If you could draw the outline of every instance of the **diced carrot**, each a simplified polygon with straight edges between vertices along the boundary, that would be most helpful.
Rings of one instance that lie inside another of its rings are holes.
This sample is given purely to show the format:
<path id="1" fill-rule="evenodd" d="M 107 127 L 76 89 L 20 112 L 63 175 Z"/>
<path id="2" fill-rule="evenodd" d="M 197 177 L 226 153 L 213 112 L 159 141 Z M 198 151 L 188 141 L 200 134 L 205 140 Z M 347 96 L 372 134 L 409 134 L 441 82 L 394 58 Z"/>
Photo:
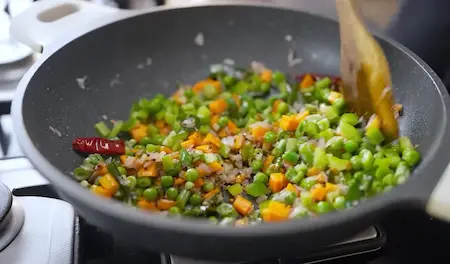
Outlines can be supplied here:
<path id="1" fill-rule="evenodd" d="M 174 183 L 175 186 L 178 186 L 184 183 L 185 182 L 187 181 L 183 178 L 179 177 L 177 178 L 175 178 Z"/>
<path id="2" fill-rule="evenodd" d="M 194 148 L 197 150 L 199 150 L 205 153 L 215 153 L 217 152 L 217 148 L 215 146 L 211 145 L 201 145 Z"/>
<path id="3" fill-rule="evenodd" d="M 203 198 L 205 199 L 209 199 L 211 198 L 220 192 L 220 189 L 218 188 L 216 188 L 211 191 L 205 194 L 204 194 Z"/>
<path id="4" fill-rule="evenodd" d="M 216 124 L 218 124 L 218 120 L 220 119 L 220 115 L 213 115 L 210 120 L 210 126 L 212 127 Z"/>
<path id="5" fill-rule="evenodd" d="M 202 187 L 203 186 L 205 182 L 203 178 L 197 178 L 194 182 L 195 187 L 198 188 Z"/>
<path id="6" fill-rule="evenodd" d="M 220 94 L 221 90 L 221 83 L 218 81 L 213 80 L 209 79 L 205 79 L 207 80 L 202 80 L 196 83 L 192 88 L 193 92 L 198 93 L 202 92 L 205 86 L 208 85 L 213 85 Z"/>
<path id="7" fill-rule="evenodd" d="M 168 135 L 172 130 L 171 126 L 167 125 L 169 126 L 166 126 L 160 129 L 159 131 L 161 135 Z"/>
<path id="8" fill-rule="evenodd" d="M 300 194 L 300 192 L 294 185 L 293 186 L 290 182 L 286 187 L 285 189 L 296 194 L 297 198 Z"/>
<path id="9" fill-rule="evenodd" d="M 284 174 L 282 173 L 271 173 L 269 179 L 269 188 L 271 189 L 272 193 L 276 193 L 280 191 L 287 186 L 288 182 L 288 181 Z"/>
<path id="10" fill-rule="evenodd" d="M 152 211 L 159 211 L 158 207 L 157 207 L 155 202 L 150 202 L 143 199 L 142 199 L 138 201 L 137 206 L 142 209 Z"/>
<path id="11" fill-rule="evenodd" d="M 216 147 L 220 147 L 221 143 L 220 139 L 210 133 L 208 133 L 204 139 L 202 143 L 203 144 L 212 144 L 216 146 Z"/>
<path id="12" fill-rule="evenodd" d="M 108 173 L 108 169 L 107 169 L 106 165 L 100 165 L 100 164 L 96 166 L 96 170 L 93 172 L 93 176 L 99 176 L 104 175 Z M 125 157 L 126 159 L 126 156 Z M 122 161 L 122 158 L 121 159 Z"/>
<path id="13" fill-rule="evenodd" d="M 234 144 L 233 147 L 234 149 L 238 149 L 242 148 L 242 147 L 244 143 L 245 138 L 244 137 L 242 134 L 239 134 L 235 136 Z"/>
<path id="14" fill-rule="evenodd" d="M 189 139 L 181 143 L 182 148 L 187 149 L 191 148 L 195 146 L 195 141 L 193 139 Z"/>
<path id="15" fill-rule="evenodd" d="M 230 134 L 235 135 L 239 132 L 239 129 L 235 123 L 230 120 L 229 121 L 227 125 L 228 131 L 229 129 Z"/>
<path id="16" fill-rule="evenodd" d="M 117 181 L 111 174 L 107 173 L 99 179 L 99 181 L 100 185 L 110 193 L 114 194 L 118 191 L 119 187 L 119 183 Z"/>
<path id="17" fill-rule="evenodd" d="M 310 114 L 309 111 L 303 111 L 305 112 L 298 113 L 295 117 L 295 118 L 298 123 L 298 124 L 304 120 L 305 120 L 306 117 Z"/>
<path id="18" fill-rule="evenodd" d="M 125 164 L 127 157 L 126 155 L 121 155 L 120 158 L 121 163 L 124 164 Z"/>
<path id="19" fill-rule="evenodd" d="M 157 202 L 157 208 L 161 210 L 168 210 L 172 207 L 176 205 L 176 201 L 165 199 L 159 199 Z"/>
<path id="20" fill-rule="evenodd" d="M 252 135 L 254 139 L 258 141 L 262 141 L 266 132 L 269 131 L 269 128 L 261 126 L 257 126 L 252 129 Z"/>
<path id="21" fill-rule="evenodd" d="M 139 142 L 140 140 L 148 135 L 148 130 L 146 125 L 140 124 L 138 124 L 130 130 L 130 135 L 131 133 L 132 138 Z"/>
<path id="22" fill-rule="evenodd" d="M 281 202 L 275 201 L 270 201 L 268 207 L 261 212 L 263 220 L 267 222 L 270 222 L 283 221 L 288 219 L 291 212 L 291 207 Z"/>
<path id="23" fill-rule="evenodd" d="M 146 168 L 140 168 L 137 175 L 139 177 L 157 177 L 158 175 L 157 163 L 155 162 L 154 161 L 151 165 Z"/>
<path id="24" fill-rule="evenodd" d="M 220 131 L 219 129 L 218 136 L 221 138 L 223 138 L 228 136 L 227 131 L 226 133 L 225 129 L 221 129 Z"/>
<path id="25" fill-rule="evenodd" d="M 325 198 L 327 192 L 326 188 L 321 185 L 322 184 L 317 184 L 311 191 L 311 195 L 314 200 L 319 201 L 323 201 Z"/>
<path id="26" fill-rule="evenodd" d="M 164 128 L 166 125 L 165 121 L 163 120 L 157 120 L 155 124 L 156 127 L 160 129 Z"/>
<path id="27" fill-rule="evenodd" d="M 241 105 L 241 101 L 240 96 L 236 94 L 232 94 L 232 97 L 238 107 Z"/>
<path id="28" fill-rule="evenodd" d="M 220 98 L 216 100 L 209 103 L 209 107 L 211 111 L 212 112 L 216 114 L 220 114 L 224 112 L 227 108 L 228 105 L 227 104 L 226 100 L 222 98 Z"/>
<path id="29" fill-rule="evenodd" d="M 273 161 L 275 157 L 271 155 L 269 155 L 269 157 L 268 155 L 264 161 L 263 166 L 263 172 L 267 171 L 267 170 Z"/>
<path id="30" fill-rule="evenodd" d="M 270 150 L 272 148 L 272 144 L 267 142 L 263 142 L 262 148 L 265 150 Z"/>
<path id="31" fill-rule="evenodd" d="M 337 185 L 332 183 L 327 182 L 325 185 L 325 188 L 327 192 L 335 191 L 337 189 Z"/>
<path id="32" fill-rule="evenodd" d="M 320 173 L 322 171 L 314 167 L 311 168 L 310 167 L 307 171 L 307 176 L 314 176 Z"/>
<path id="33" fill-rule="evenodd" d="M 198 145 L 200 145 L 203 140 L 203 136 L 197 131 L 193 132 L 188 138 L 188 139 L 193 140 L 195 146 Z"/>
<path id="34" fill-rule="evenodd" d="M 328 96 L 328 100 L 330 103 L 334 103 L 338 98 L 342 98 L 344 96 L 340 93 L 335 91 L 331 91 Z"/>
<path id="35" fill-rule="evenodd" d="M 218 172 L 218 171 L 222 170 L 223 167 L 222 166 L 218 161 L 214 161 L 213 163 L 208 164 L 209 168 L 214 172 Z"/>
<path id="36" fill-rule="evenodd" d="M 163 152 L 167 153 L 168 154 L 172 153 L 172 149 L 166 146 L 161 146 L 160 151 Z"/>
<path id="37" fill-rule="evenodd" d="M 260 77 L 263 82 L 271 82 L 272 80 L 272 71 L 267 69 L 261 72 Z"/>
<path id="38" fill-rule="evenodd" d="M 291 132 L 295 131 L 299 123 L 299 122 L 295 116 L 291 116 L 283 115 L 281 118 L 279 125 L 280 128 L 285 131 L 291 131 Z"/>
<path id="39" fill-rule="evenodd" d="M 312 86 L 313 84 L 314 86 L 314 81 L 313 77 L 309 74 L 306 74 L 303 78 L 300 83 L 300 89 L 308 88 Z"/>
<path id="40" fill-rule="evenodd" d="M 233 206 L 236 210 L 238 212 L 242 215 L 246 216 L 250 214 L 253 210 L 253 205 L 251 202 L 240 195 L 237 195 L 236 198 L 233 203 Z"/>
<path id="41" fill-rule="evenodd" d="M 91 191 L 97 195 L 105 197 L 112 197 L 113 194 L 101 186 L 96 185 L 92 185 L 90 189 Z"/>
<path id="42" fill-rule="evenodd" d="M 209 175 L 207 174 L 211 174 L 202 169 L 197 167 L 198 168 L 196 168 L 199 174 L 199 177 L 204 177 Z"/>

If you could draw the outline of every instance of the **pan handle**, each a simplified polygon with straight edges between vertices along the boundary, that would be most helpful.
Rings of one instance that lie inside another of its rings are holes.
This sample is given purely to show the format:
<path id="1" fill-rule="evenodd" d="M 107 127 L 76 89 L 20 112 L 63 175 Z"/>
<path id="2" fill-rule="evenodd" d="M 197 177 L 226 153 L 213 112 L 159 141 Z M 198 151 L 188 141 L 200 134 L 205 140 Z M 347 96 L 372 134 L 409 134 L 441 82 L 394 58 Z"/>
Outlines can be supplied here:
<path id="1" fill-rule="evenodd" d="M 103 6 L 85 1 L 75 0 L 41 0 L 34 3 L 22 13 L 12 19 L 10 29 L 10 33 L 12 37 L 33 49 L 36 52 L 42 53 L 45 47 L 64 35 L 65 34 L 73 34 L 74 27 L 84 27 L 93 28 L 88 24 L 97 18 L 124 12 L 112 7 Z"/>
<path id="2" fill-rule="evenodd" d="M 428 214 L 439 219 L 450 223 L 450 163 L 446 168 L 443 174 L 434 188 L 429 198 L 426 206 L 426 210 Z"/>

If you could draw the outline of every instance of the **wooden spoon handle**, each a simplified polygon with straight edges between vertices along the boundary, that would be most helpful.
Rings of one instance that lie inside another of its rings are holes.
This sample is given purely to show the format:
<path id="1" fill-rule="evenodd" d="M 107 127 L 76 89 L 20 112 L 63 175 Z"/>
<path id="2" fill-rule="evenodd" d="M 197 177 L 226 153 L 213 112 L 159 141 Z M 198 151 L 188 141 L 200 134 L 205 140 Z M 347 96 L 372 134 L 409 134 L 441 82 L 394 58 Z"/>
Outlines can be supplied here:
<path id="1" fill-rule="evenodd" d="M 398 137 L 398 125 L 393 110 L 393 100 L 391 79 L 388 62 L 381 48 L 372 35 L 366 28 L 362 20 L 357 13 L 355 0 L 336 0 L 336 4 L 340 25 L 341 49 L 341 75 L 344 83 L 342 92 L 350 107 L 359 114 L 367 118 L 375 112 L 381 121 L 381 128 L 387 137 L 392 140 Z"/>

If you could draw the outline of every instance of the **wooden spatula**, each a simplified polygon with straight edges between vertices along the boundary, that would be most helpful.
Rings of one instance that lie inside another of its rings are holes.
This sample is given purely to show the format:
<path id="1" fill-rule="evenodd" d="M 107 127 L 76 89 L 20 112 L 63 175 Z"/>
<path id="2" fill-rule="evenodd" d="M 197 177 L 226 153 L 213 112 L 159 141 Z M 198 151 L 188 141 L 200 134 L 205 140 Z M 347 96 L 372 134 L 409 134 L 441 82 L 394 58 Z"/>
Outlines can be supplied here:
<path id="1" fill-rule="evenodd" d="M 341 58 L 340 70 L 342 79 L 344 84 L 342 92 L 351 109 L 368 119 L 375 113 L 380 120 L 382 132 L 391 140 L 397 138 L 399 133 L 397 120 L 396 120 L 393 109 L 394 102 L 391 88 L 392 86 L 388 63 L 383 51 L 372 35 L 366 28 L 363 22 L 357 13 L 356 4 L 356 0 L 336 0 L 337 12 L 340 24 Z"/>

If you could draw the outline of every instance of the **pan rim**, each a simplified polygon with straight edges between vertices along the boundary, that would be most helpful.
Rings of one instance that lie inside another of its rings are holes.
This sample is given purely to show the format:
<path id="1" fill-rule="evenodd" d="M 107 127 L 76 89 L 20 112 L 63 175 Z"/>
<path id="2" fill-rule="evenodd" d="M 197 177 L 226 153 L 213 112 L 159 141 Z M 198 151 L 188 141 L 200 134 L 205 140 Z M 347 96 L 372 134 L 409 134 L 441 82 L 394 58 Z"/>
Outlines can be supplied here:
<path id="1" fill-rule="evenodd" d="M 397 187 L 399 192 L 389 192 L 366 200 L 359 206 L 343 212 L 326 214 L 316 219 L 307 219 L 299 221 L 288 221 L 281 223 L 267 223 L 242 228 L 226 227 L 218 227 L 214 225 L 205 225 L 204 221 L 185 219 L 179 221 L 127 207 L 120 203 L 111 200 L 99 198 L 82 187 L 50 163 L 36 148 L 28 134 L 22 113 L 23 101 L 27 88 L 35 73 L 46 61 L 52 55 L 67 44 L 79 37 L 77 36 L 63 39 L 58 43 L 65 43 L 58 46 L 52 45 L 55 49 L 44 53 L 40 59 L 27 72 L 19 84 L 11 107 L 15 130 L 20 144 L 24 152 L 39 172 L 61 191 L 65 192 L 71 199 L 75 199 L 81 204 L 94 208 L 104 214 L 124 222 L 128 222 L 139 226 L 151 228 L 156 227 L 165 231 L 195 235 L 226 237 L 234 237 L 249 236 L 254 237 L 291 235 L 309 231 L 309 232 L 334 225 L 357 221 L 361 216 L 381 210 L 396 205 L 405 204 L 412 199 L 404 191 L 411 185 L 410 178 L 404 185 Z M 253 7 L 279 9 L 292 11 L 291 9 L 280 7 L 272 4 L 240 3 L 225 4 L 219 3 L 217 4 L 201 4 L 185 7 L 162 7 L 150 10 L 142 11 L 111 19 L 105 20 L 103 25 L 92 28 L 87 34 L 104 26 L 123 20 L 137 16 L 177 9 L 187 9 L 220 6 Z M 442 99 L 448 98 L 443 83 L 426 63 L 402 45 L 391 39 L 375 34 L 379 38 L 402 51 L 419 65 L 433 81 Z M 446 119 L 442 124 L 442 132 L 430 148 L 430 152 L 435 154 L 442 149 L 438 142 L 448 131 L 444 130 L 448 123 Z M 330 19 L 298 10 L 293 11 L 318 17 L 337 23 Z M 444 106 L 444 116 L 448 115 Z M 427 154 L 427 163 L 431 162 Z M 442 105 L 449 105 L 445 101 Z"/>

